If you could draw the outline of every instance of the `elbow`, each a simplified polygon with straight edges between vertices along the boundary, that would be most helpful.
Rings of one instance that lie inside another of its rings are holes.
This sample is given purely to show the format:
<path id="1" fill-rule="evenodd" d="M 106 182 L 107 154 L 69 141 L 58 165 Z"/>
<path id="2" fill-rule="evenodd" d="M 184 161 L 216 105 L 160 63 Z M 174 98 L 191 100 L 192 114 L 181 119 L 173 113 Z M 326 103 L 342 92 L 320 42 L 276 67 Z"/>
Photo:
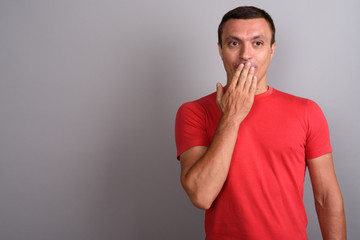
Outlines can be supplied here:
<path id="1" fill-rule="evenodd" d="M 198 188 L 195 184 L 191 184 L 191 182 L 187 181 L 184 179 L 183 178 L 182 184 L 184 189 L 193 205 L 198 208 L 204 210 L 208 210 L 211 206 L 213 202 L 215 199 L 212 198 L 208 192 Z"/>
<path id="2" fill-rule="evenodd" d="M 213 201 L 212 201 L 208 199 L 203 198 L 205 197 L 194 196 L 190 196 L 189 194 L 189 197 L 194 206 L 200 209 L 205 210 L 211 209 L 210 208 L 211 206 Z"/>
<path id="3" fill-rule="evenodd" d="M 314 201 L 315 199 L 315 205 L 316 211 L 320 211 L 324 206 L 326 201 L 326 199 L 324 195 L 319 195 L 321 196 L 315 196 Z"/>
<path id="4" fill-rule="evenodd" d="M 331 210 L 332 213 L 333 211 L 333 214 L 340 215 L 344 214 L 344 210 L 343 201 L 341 194 L 342 193 L 337 193 L 339 194 L 328 194 L 320 196 L 316 198 L 315 199 L 315 207 L 318 214 L 323 211 L 327 211 Z"/>

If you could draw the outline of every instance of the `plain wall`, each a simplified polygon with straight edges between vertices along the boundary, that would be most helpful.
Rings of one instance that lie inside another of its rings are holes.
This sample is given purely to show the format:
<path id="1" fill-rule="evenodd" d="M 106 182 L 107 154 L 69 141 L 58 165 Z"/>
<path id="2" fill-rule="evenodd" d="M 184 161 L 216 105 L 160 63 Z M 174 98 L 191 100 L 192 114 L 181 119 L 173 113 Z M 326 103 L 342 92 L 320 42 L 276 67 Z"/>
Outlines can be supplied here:
<path id="1" fill-rule="evenodd" d="M 359 201 L 360 165 L 359 161 L 360 73 L 360 27 L 360 2 L 356 0 L 330 1 L 281 1 L 277 0 L 241 1 L 226 0 L 218 1 L 171 1 L 161 0 L 147 1 L 75 0 L 53 1 L 0 0 L 0 239 L 11 240 L 72 239 L 76 240 L 121 239 L 204 239 L 204 212 L 192 206 L 181 186 L 179 179 L 180 166 L 176 158 L 174 135 L 175 114 L 181 104 L 213 92 L 217 81 L 225 83 L 226 77 L 217 48 L 217 27 L 224 13 L 238 5 L 254 5 L 268 11 L 274 19 L 277 30 L 277 47 L 269 70 L 268 84 L 279 90 L 314 100 L 320 105 L 328 120 L 337 177 L 343 193 L 347 219 L 348 239 L 358 239 L 360 235 Z M 305 182 L 304 200 L 309 218 L 308 232 L 310 239 L 321 239 L 308 175 Z"/>

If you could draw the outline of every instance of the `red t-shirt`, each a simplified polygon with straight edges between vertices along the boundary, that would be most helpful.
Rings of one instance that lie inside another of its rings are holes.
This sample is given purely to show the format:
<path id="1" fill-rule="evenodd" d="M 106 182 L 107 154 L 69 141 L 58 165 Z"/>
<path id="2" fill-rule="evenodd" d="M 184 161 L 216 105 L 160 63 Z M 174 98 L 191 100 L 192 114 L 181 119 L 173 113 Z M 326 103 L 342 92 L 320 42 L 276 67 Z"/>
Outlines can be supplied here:
<path id="1" fill-rule="evenodd" d="M 241 123 L 227 178 L 222 189 L 210 208 L 205 213 L 205 232 L 208 240 L 218 239 L 231 240 L 249 239 L 254 240 L 302 240 L 307 239 L 306 227 L 308 222 L 303 202 L 303 188 L 306 166 L 306 159 L 316 158 L 332 151 L 330 143 L 328 126 L 325 118 L 319 106 L 313 101 L 284 93 L 269 87 L 267 92 L 255 96 L 254 103 L 248 115 Z M 209 146 L 211 142 L 220 118 L 221 114 L 216 104 L 216 92 L 195 101 L 186 103 L 179 108 L 176 119 L 175 134 L 178 158 L 185 151 L 195 146 Z"/>

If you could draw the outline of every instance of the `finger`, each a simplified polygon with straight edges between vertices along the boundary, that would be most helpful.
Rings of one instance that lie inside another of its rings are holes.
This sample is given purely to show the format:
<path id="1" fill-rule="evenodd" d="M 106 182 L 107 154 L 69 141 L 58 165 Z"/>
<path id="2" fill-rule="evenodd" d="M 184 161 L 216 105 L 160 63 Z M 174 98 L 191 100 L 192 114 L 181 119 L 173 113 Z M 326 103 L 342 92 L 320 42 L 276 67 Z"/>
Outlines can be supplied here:
<path id="1" fill-rule="evenodd" d="M 240 74 L 242 71 L 244 67 L 244 64 L 243 63 L 239 65 L 233 77 L 229 86 L 229 88 L 230 88 L 234 89 L 238 84 L 238 82 Z"/>
<path id="2" fill-rule="evenodd" d="M 217 95 L 216 99 L 218 106 L 220 103 L 223 95 L 223 91 L 221 83 L 217 83 L 216 85 L 217 89 Z"/>
<path id="3" fill-rule="evenodd" d="M 245 82 L 247 78 L 247 77 L 251 64 L 250 62 L 247 62 L 244 67 L 240 75 L 239 80 L 237 86 L 242 90 L 244 87 Z"/>
<path id="4" fill-rule="evenodd" d="M 249 92 L 250 86 L 252 85 L 253 79 L 255 68 L 253 67 L 251 67 L 246 78 L 244 86 L 244 90 L 246 93 Z"/>
<path id="5" fill-rule="evenodd" d="M 254 96 L 256 92 L 257 86 L 257 78 L 258 77 L 254 76 L 251 84 L 250 91 L 250 96 Z"/>

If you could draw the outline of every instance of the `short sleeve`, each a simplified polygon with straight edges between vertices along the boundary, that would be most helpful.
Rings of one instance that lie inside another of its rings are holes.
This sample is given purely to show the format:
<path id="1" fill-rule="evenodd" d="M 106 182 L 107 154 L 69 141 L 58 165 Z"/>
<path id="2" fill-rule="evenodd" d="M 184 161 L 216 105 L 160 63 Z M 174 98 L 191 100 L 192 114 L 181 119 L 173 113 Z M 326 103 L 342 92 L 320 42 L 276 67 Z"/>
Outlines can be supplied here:
<path id="1" fill-rule="evenodd" d="M 193 147 L 198 146 L 209 146 L 210 143 L 208 137 L 205 126 L 206 126 L 206 115 L 205 111 L 201 105 L 193 102 L 189 102 L 182 105 L 179 109 L 176 116 L 175 127 L 175 138 L 177 149 L 177 159 L 179 159 L 180 155 L 185 151 Z"/>
<path id="2" fill-rule="evenodd" d="M 307 159 L 312 159 L 324 155 L 324 154 L 332 152 L 332 148 L 330 142 L 329 130 L 327 122 L 325 117 L 322 111 L 318 105 L 314 101 L 309 100 L 307 104 L 307 112 L 308 130 L 307 135 L 306 146 L 305 150 Z"/>

